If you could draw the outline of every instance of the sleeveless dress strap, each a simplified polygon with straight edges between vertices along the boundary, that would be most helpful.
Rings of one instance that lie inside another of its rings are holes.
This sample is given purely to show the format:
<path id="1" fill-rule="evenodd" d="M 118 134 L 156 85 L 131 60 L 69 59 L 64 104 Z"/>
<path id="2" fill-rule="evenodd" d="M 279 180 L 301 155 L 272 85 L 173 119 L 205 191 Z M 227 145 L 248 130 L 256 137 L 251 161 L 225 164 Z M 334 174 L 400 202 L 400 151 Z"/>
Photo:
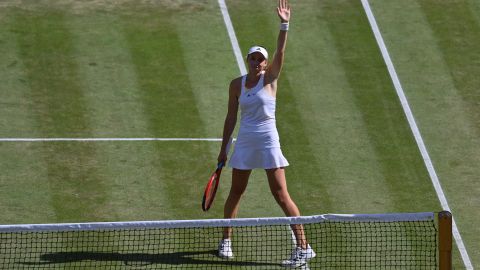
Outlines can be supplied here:
<path id="1" fill-rule="evenodd" d="M 248 90 L 251 92 L 261 90 L 264 86 L 264 79 L 265 71 L 263 71 L 259 80 L 255 86 L 252 88 Z M 246 85 L 246 79 L 247 75 L 243 75 L 245 76 L 242 76 L 241 90 L 241 94 L 243 94 L 247 91 L 246 88 L 245 83 Z"/>
<path id="2" fill-rule="evenodd" d="M 242 76 L 241 89 L 241 94 L 242 96 L 245 92 L 245 87 L 246 79 L 247 75 L 243 75 L 245 76 Z"/>
<path id="3" fill-rule="evenodd" d="M 265 71 L 263 71 L 260 79 L 257 85 L 261 90 L 264 86 L 264 79 Z"/>

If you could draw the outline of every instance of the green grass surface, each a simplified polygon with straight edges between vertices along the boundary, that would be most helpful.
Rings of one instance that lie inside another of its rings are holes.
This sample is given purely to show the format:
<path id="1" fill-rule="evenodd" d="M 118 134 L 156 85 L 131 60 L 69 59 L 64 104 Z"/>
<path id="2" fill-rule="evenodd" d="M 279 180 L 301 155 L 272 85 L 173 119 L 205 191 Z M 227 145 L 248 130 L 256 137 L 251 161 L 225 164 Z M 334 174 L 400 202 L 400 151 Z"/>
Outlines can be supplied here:
<path id="1" fill-rule="evenodd" d="M 480 187 L 476 179 L 480 171 L 477 165 L 480 160 L 478 121 L 479 107 L 472 105 L 478 102 L 478 92 L 473 85 L 477 84 L 478 57 L 475 53 L 478 49 L 479 27 L 478 12 L 473 1 L 454 1 L 448 2 L 426 1 L 407 1 L 406 4 L 372 1 L 372 5 L 398 73 L 439 177 L 474 266 L 479 265 L 480 251 L 476 244 L 480 239 L 475 225 L 478 221 L 478 210 L 471 207 L 479 204 Z"/>
<path id="2" fill-rule="evenodd" d="M 217 1 L 182 1 L 139 2 L 121 1 L 115 5 L 107 1 L 47 1 L 35 2 L 3 1 L 0 5 L 0 137 L 221 137 L 229 83 L 239 73 Z M 287 170 L 289 190 L 304 215 L 324 213 L 367 213 L 437 211 L 441 208 L 360 2 L 303 0 L 292 2 L 293 12 L 285 65 L 279 84 L 277 120 L 283 150 L 291 165 Z M 224 171 L 217 201 L 208 213 L 201 212 L 199 202 L 205 180 L 213 169 L 220 144 L 215 142 L 0 142 L 0 224 L 21 223 L 217 218 L 222 216 L 222 204 L 228 193 L 230 168 Z M 480 237 L 477 230 L 480 189 L 478 182 L 480 155 L 480 97 L 478 93 L 480 10 L 478 2 L 463 0 L 437 2 L 428 0 L 386 1 L 371 0 L 371 5 L 412 109 L 474 265 L 480 264 Z M 272 1 L 226 1 L 243 54 L 254 44 L 265 45 L 272 55 L 279 26 Z M 270 195 L 264 171 L 254 171 L 240 211 L 240 217 L 281 216 L 281 212 Z M 462 269 L 459 253 L 455 253 L 455 268 Z"/>

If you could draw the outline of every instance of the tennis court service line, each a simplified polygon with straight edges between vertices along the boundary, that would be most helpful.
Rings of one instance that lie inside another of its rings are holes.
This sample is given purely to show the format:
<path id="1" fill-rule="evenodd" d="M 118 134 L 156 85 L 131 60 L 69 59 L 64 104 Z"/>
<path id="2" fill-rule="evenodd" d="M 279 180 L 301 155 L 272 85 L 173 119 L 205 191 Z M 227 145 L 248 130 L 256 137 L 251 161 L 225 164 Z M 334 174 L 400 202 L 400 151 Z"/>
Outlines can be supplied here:
<path id="1" fill-rule="evenodd" d="M 74 141 L 85 142 L 118 141 L 210 141 L 217 142 L 217 141 L 221 142 L 223 138 L 0 138 L 0 142 L 61 142 Z"/>
<path id="2" fill-rule="evenodd" d="M 382 36 L 373 13 L 370 7 L 368 0 L 362 0 L 362 4 L 367 16 L 373 32 L 380 49 L 385 62 L 404 111 L 413 134 L 424 161 L 439 200 L 443 209 L 451 212 L 449 205 L 429 155 L 411 110 L 407 99 L 405 95 L 392 61 L 390 57 Z M 460 252 L 465 267 L 469 270 L 473 270 L 473 266 L 470 259 L 454 219 L 452 219 L 452 225 L 453 235 Z"/>

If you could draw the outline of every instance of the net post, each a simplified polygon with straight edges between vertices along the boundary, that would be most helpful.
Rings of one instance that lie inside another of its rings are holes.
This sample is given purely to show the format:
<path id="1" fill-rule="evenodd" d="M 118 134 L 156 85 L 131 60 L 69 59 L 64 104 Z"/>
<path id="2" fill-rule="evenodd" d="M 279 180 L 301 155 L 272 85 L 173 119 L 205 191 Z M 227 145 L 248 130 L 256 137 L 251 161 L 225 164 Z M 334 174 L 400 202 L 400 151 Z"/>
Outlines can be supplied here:
<path id="1" fill-rule="evenodd" d="M 448 211 L 442 211 L 438 213 L 439 233 L 439 239 L 438 243 L 439 253 L 439 270 L 452 270 L 452 214 Z"/>

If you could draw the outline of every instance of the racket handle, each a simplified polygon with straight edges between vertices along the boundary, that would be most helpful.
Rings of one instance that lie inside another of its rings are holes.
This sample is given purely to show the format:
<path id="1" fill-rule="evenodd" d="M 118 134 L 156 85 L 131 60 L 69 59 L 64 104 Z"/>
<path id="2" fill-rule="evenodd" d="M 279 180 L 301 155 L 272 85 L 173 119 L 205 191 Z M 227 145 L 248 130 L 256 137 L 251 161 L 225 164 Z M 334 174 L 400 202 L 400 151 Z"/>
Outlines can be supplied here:
<path id="1" fill-rule="evenodd" d="M 222 161 L 218 163 L 217 168 L 218 169 L 222 169 L 220 168 L 224 167 L 224 162 Z"/>

